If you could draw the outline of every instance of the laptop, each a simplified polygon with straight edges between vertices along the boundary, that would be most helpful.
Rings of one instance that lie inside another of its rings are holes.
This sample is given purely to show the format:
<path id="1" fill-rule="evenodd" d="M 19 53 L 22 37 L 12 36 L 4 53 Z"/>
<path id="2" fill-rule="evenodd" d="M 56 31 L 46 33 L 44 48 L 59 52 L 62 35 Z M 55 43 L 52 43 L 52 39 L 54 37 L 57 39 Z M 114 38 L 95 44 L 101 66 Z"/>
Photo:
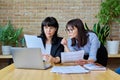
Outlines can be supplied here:
<path id="1" fill-rule="evenodd" d="M 11 50 L 11 52 L 13 59 L 14 64 L 16 68 L 31 69 L 46 69 L 50 67 L 51 67 L 51 65 L 43 60 L 41 50 L 40 48 L 24 48 L 16 47 L 12 47 Z"/>

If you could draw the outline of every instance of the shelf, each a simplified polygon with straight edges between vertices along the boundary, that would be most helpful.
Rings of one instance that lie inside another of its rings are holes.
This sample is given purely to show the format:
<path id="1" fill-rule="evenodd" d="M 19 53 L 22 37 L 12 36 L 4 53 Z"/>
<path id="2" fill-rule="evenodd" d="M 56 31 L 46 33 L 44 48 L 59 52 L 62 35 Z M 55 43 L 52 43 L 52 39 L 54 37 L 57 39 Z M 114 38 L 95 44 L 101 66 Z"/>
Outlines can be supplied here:
<path id="1" fill-rule="evenodd" d="M 8 59 L 12 58 L 12 55 L 0 55 L 0 59 Z"/>
<path id="2" fill-rule="evenodd" d="M 108 54 L 108 57 L 111 58 L 120 58 L 120 54 Z"/>

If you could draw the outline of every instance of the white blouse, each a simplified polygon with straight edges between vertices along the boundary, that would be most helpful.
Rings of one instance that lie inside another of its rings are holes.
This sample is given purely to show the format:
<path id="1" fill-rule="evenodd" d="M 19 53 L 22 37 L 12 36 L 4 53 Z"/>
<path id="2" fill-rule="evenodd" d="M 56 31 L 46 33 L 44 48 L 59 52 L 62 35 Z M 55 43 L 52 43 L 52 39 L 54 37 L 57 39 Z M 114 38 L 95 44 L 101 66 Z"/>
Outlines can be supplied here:
<path id="1" fill-rule="evenodd" d="M 45 49 L 43 46 L 42 50 L 42 54 L 50 54 L 51 50 L 51 44 L 46 44 L 46 45 Z"/>

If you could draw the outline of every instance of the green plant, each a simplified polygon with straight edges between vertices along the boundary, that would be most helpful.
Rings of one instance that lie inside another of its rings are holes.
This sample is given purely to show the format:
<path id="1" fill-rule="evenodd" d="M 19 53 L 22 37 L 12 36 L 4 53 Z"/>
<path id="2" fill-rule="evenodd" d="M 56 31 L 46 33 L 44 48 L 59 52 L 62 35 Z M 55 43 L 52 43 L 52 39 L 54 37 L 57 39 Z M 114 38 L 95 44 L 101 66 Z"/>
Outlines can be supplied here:
<path id="1" fill-rule="evenodd" d="M 4 26 L 0 26 L 0 41 L 2 44 L 3 45 L 17 46 L 18 46 L 19 42 L 20 39 L 19 39 L 22 32 L 23 28 L 21 28 L 15 29 L 9 20 L 8 23 L 5 25 Z"/>
<path id="2" fill-rule="evenodd" d="M 98 18 L 100 23 L 103 25 L 108 25 L 111 29 L 112 22 L 116 21 L 114 22 L 120 22 L 120 0 L 103 0 L 105 1 L 101 3 L 101 7 L 99 12 L 98 13 L 97 18 Z M 109 31 L 111 32 L 111 30 Z M 110 34 L 111 37 L 111 33 Z"/>
<path id="3" fill-rule="evenodd" d="M 100 24 L 98 23 L 96 24 L 94 24 L 93 29 L 94 33 L 95 32 L 99 39 L 102 44 L 105 44 L 108 36 L 110 32 L 110 27 L 108 25 L 100 26 Z"/>
<path id="4" fill-rule="evenodd" d="M 95 32 L 98 37 L 99 41 L 103 44 L 105 45 L 107 38 L 110 32 L 110 27 L 107 25 L 101 26 L 100 23 L 95 23 L 92 30 L 89 29 L 86 23 L 85 22 L 85 26 L 86 30 L 87 30 Z"/>

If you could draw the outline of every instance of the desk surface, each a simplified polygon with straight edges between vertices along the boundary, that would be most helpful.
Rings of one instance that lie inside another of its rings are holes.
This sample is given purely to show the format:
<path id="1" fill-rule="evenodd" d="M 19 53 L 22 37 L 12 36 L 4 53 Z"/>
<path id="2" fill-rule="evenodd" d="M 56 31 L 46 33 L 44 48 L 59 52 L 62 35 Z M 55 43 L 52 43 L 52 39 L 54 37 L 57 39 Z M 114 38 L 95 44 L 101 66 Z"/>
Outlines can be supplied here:
<path id="1" fill-rule="evenodd" d="M 120 58 L 120 54 L 114 54 L 116 55 L 112 54 L 114 55 L 110 54 L 107 56 L 110 58 Z M 8 59 L 13 57 L 10 55 L 0 55 L 0 59 Z"/>
<path id="2" fill-rule="evenodd" d="M 21 69 L 15 69 L 14 65 L 12 64 L 9 66 L 8 66 L 5 68 L 1 70 L 0 71 L 0 80 L 120 80 L 120 75 L 119 75 L 112 71 L 108 69 L 105 71 L 91 71 L 90 73 L 82 74 L 59 74 L 50 72 L 51 69 L 43 70 L 37 70 Z"/>

